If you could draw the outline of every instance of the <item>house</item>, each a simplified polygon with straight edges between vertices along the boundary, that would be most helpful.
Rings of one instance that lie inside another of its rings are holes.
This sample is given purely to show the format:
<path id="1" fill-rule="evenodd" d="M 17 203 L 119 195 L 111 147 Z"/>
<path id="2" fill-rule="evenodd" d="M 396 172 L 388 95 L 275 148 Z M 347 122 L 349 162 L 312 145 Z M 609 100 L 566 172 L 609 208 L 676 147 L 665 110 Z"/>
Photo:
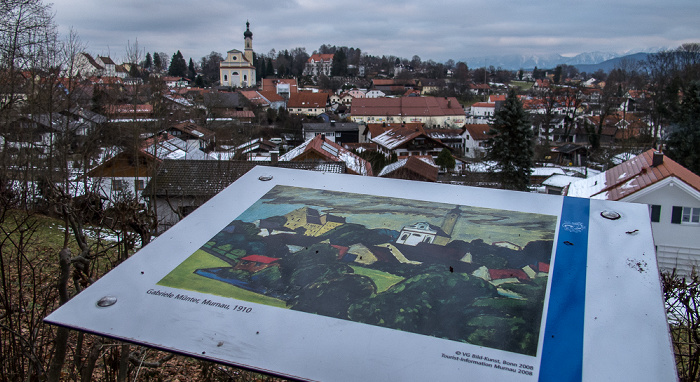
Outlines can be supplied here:
<path id="1" fill-rule="evenodd" d="M 167 77 L 162 77 L 162 79 L 167 87 L 170 88 L 184 88 L 188 86 L 190 84 L 190 80 L 186 78 L 181 77 L 165 76 Z"/>
<path id="2" fill-rule="evenodd" d="M 649 204 L 651 225 L 659 267 L 664 271 L 674 271 L 681 275 L 690 275 L 700 264 L 700 177 L 663 154 L 654 150 L 649 150 L 596 176 L 572 183 L 564 193 L 569 196 Z M 647 222 L 636 222 L 643 225 Z"/>
<path id="3" fill-rule="evenodd" d="M 561 174 L 553 174 L 541 183 L 544 188 L 544 193 L 552 195 L 562 195 L 565 188 L 567 188 L 571 183 L 579 181 L 583 178 L 577 177 Z"/>
<path id="4" fill-rule="evenodd" d="M 584 166 L 587 162 L 588 150 L 585 146 L 569 143 L 561 146 L 552 148 L 551 151 L 553 157 L 552 159 L 553 163 L 569 166 Z"/>
<path id="5" fill-rule="evenodd" d="M 238 92 L 249 101 L 253 106 L 258 107 L 264 110 L 271 109 L 277 110 L 281 108 L 283 109 L 286 108 L 286 101 L 284 97 L 274 91 L 262 90 L 249 90 L 243 91 L 244 90 Z"/>
<path id="6" fill-rule="evenodd" d="M 215 134 L 214 132 L 191 121 L 187 121 L 178 123 L 171 126 L 165 130 L 168 134 L 186 141 L 194 141 L 198 142 L 201 149 L 204 149 L 214 142 Z"/>
<path id="7" fill-rule="evenodd" d="M 317 116 L 326 112 L 329 101 L 329 95 L 326 93 L 298 92 L 300 93 L 292 93 L 287 104 L 287 109 L 291 114 L 295 114 L 311 116 Z"/>
<path id="8" fill-rule="evenodd" d="M 371 176 L 373 175 L 370 163 L 354 154 L 338 144 L 327 139 L 322 134 L 310 139 L 299 146 L 280 156 L 279 161 L 304 162 L 304 161 L 339 162 L 345 162 L 347 173 L 358 175 Z"/>
<path id="9" fill-rule="evenodd" d="M 122 150 L 88 172 L 86 176 L 98 185 L 100 195 L 109 200 L 114 200 L 115 197 L 125 193 L 130 193 L 134 195 L 139 195 L 164 159 L 210 159 L 207 155 L 199 149 L 199 143 L 195 142 L 188 143 L 183 140 L 164 133 L 146 140 L 136 150 Z"/>
<path id="10" fill-rule="evenodd" d="M 153 117 L 153 105 L 147 104 L 120 104 L 114 105 L 106 105 L 105 109 L 107 116 L 111 121 L 118 120 L 135 120 L 148 119 Z"/>
<path id="11" fill-rule="evenodd" d="M 417 123 L 389 123 L 383 122 L 381 123 L 369 123 L 365 125 L 360 125 L 361 131 L 360 138 L 361 136 L 361 142 L 371 143 L 373 137 L 376 137 L 392 129 L 399 127 L 405 127 L 410 129 L 414 129 L 423 128 L 423 123 L 415 122 Z"/>
<path id="12" fill-rule="evenodd" d="M 400 95 L 404 94 L 408 90 L 414 90 L 417 86 L 416 81 L 412 79 L 373 79 L 371 87 L 374 90 L 378 90 L 384 92 L 385 94 Z"/>
<path id="13" fill-rule="evenodd" d="M 435 93 L 445 88 L 445 81 L 441 79 L 432 79 L 424 78 L 419 80 L 419 87 L 421 88 L 420 95 L 426 95 L 430 94 Z"/>
<path id="14" fill-rule="evenodd" d="M 471 105 L 469 114 L 472 119 L 476 122 L 481 123 L 486 123 L 495 115 L 496 107 L 496 103 L 488 102 L 478 102 Z"/>
<path id="15" fill-rule="evenodd" d="M 451 148 L 452 152 L 460 156 L 464 156 L 466 153 L 466 142 L 469 138 L 466 128 L 462 127 L 461 129 L 425 129 L 426 134 L 433 139 L 439 140 L 446 145 Z"/>
<path id="16" fill-rule="evenodd" d="M 303 75 L 307 76 L 317 77 L 320 75 L 324 75 L 327 77 L 331 77 L 331 68 L 334 54 L 314 54 L 309 57 L 306 63 L 303 71 Z"/>
<path id="17" fill-rule="evenodd" d="M 449 147 L 440 141 L 429 136 L 426 133 L 422 128 L 412 128 L 404 126 L 400 126 L 387 131 L 379 136 L 372 138 L 372 142 L 376 143 L 379 147 L 379 151 L 383 153 L 388 157 L 394 154 L 398 157 L 417 156 L 431 156 L 435 159 L 443 149 Z"/>
<path id="18" fill-rule="evenodd" d="M 279 258 L 275 258 L 261 255 L 253 254 L 241 258 L 237 264 L 235 265 L 234 270 L 240 270 L 247 271 L 251 273 L 256 273 L 273 266 L 279 266 L 278 262 Z"/>
<path id="19" fill-rule="evenodd" d="M 374 89 L 372 90 L 370 90 L 366 93 L 364 98 L 382 98 L 386 97 L 386 93 L 380 90 Z"/>
<path id="20" fill-rule="evenodd" d="M 398 98 L 362 98 L 354 99 L 351 112 L 351 118 L 353 122 L 365 124 L 376 123 L 423 123 L 426 127 L 435 128 L 460 128 L 464 125 L 466 118 L 464 110 L 455 97 L 402 97 Z"/>
<path id="21" fill-rule="evenodd" d="M 383 177 L 399 179 L 425 181 L 432 182 L 436 182 L 438 178 L 438 168 L 431 157 L 410 156 L 410 157 L 401 159 L 384 167 L 381 171 L 378 176 Z"/>
<path id="22" fill-rule="evenodd" d="M 234 49 L 227 52 L 227 57 L 219 63 L 220 77 L 220 85 L 227 87 L 235 87 L 239 88 L 254 87 L 256 84 L 256 69 L 253 62 L 252 33 L 249 28 L 250 23 L 246 21 L 246 30 L 244 33 L 244 52 Z"/>
<path id="23" fill-rule="evenodd" d="M 298 87 L 296 79 L 284 79 L 266 78 L 262 80 L 261 89 L 260 87 L 261 92 L 273 92 L 277 94 L 286 100 L 288 100 L 291 94 L 298 92 Z"/>
<path id="24" fill-rule="evenodd" d="M 239 92 L 211 92 L 209 93 L 204 93 L 202 99 L 203 105 L 207 110 L 209 115 L 215 117 L 221 117 L 228 111 L 241 111 L 245 109 L 245 101 Z"/>
<path id="25" fill-rule="evenodd" d="M 268 161 L 272 159 L 271 157 L 273 152 L 278 152 L 279 148 L 278 145 L 268 140 L 261 138 L 256 138 L 236 147 L 235 152 L 237 154 L 241 154 L 245 156 L 246 160 L 253 161 Z"/>
<path id="26" fill-rule="evenodd" d="M 328 214 L 320 214 L 318 210 L 308 207 L 302 207 L 284 215 L 286 222 L 283 228 L 294 231 L 299 229 L 303 229 L 303 235 L 308 236 L 317 237 L 333 229 L 346 224 L 345 218 L 340 216 Z"/>
<path id="27" fill-rule="evenodd" d="M 487 135 L 491 128 L 489 124 L 468 124 L 464 126 L 466 131 L 465 138 L 465 155 L 470 158 L 480 159 L 485 156 L 488 145 L 488 140 L 491 135 Z"/>
<path id="28" fill-rule="evenodd" d="M 318 135 L 323 134 L 326 138 L 328 140 L 342 145 L 346 143 L 357 143 L 359 140 L 359 124 L 352 122 L 341 122 L 329 121 L 331 122 L 319 123 L 303 123 L 302 128 L 304 139 L 307 140 L 311 139 Z"/>
<path id="29" fill-rule="evenodd" d="M 143 198 L 147 199 L 156 211 L 159 221 L 159 230 L 165 231 L 256 166 L 261 165 L 300 169 L 333 173 L 345 173 L 345 164 L 313 161 L 303 162 L 266 162 L 202 160 L 175 160 L 165 159 L 158 168 L 156 174 L 147 184 L 142 193 Z"/>

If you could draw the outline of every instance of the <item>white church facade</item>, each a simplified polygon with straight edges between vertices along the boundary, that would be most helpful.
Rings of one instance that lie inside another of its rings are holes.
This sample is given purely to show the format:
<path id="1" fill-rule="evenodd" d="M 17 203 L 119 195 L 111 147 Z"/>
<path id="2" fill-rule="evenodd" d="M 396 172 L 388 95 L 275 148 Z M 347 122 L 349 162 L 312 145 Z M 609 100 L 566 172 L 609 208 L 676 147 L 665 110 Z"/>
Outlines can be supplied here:
<path id="1" fill-rule="evenodd" d="M 253 62 L 252 33 L 249 28 L 250 23 L 247 21 L 244 36 L 244 41 L 245 47 L 243 53 L 239 50 L 234 49 L 227 52 L 227 56 L 224 60 L 220 62 L 220 85 L 227 87 L 245 88 L 256 86 L 256 70 Z"/>

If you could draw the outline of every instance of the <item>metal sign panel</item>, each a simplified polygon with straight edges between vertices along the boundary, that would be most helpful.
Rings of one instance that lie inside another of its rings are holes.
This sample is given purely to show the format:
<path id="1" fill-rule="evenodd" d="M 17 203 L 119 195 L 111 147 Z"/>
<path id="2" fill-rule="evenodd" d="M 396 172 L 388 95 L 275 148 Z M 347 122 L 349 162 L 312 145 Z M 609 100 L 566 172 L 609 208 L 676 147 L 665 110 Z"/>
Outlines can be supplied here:
<path id="1" fill-rule="evenodd" d="M 211 360 L 301 380 L 365 381 L 462 379 L 543 381 L 576 380 L 674 380 L 674 361 L 667 329 L 647 209 L 641 205 L 409 181 L 257 167 L 46 318 L 46 322 Z"/>

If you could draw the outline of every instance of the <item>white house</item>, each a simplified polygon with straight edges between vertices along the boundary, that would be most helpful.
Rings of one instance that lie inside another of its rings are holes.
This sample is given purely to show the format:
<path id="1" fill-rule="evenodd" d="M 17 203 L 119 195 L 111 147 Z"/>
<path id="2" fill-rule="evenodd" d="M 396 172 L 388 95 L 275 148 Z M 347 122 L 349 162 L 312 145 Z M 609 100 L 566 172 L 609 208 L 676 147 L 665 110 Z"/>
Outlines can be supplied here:
<path id="1" fill-rule="evenodd" d="M 659 267 L 663 271 L 672 271 L 674 268 L 679 275 L 689 275 L 700 266 L 700 177 L 661 153 L 649 150 L 599 175 L 572 183 L 564 193 L 571 196 L 649 204 L 651 225 Z M 634 234 L 633 225 L 631 225 L 630 234 Z"/>

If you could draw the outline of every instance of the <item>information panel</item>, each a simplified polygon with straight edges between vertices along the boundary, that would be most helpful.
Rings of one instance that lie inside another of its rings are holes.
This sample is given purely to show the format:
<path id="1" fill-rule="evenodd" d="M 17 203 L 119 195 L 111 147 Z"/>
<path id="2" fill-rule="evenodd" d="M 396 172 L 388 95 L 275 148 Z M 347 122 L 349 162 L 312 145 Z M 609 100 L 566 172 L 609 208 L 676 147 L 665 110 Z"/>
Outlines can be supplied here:
<path id="1" fill-rule="evenodd" d="M 666 323 L 647 209 L 642 205 L 408 181 L 257 167 L 47 318 L 48 322 L 127 341 L 301 380 L 343 381 L 430 380 L 483 380 L 566 381 L 627 379 L 656 381 L 675 379 L 674 361 Z"/>

